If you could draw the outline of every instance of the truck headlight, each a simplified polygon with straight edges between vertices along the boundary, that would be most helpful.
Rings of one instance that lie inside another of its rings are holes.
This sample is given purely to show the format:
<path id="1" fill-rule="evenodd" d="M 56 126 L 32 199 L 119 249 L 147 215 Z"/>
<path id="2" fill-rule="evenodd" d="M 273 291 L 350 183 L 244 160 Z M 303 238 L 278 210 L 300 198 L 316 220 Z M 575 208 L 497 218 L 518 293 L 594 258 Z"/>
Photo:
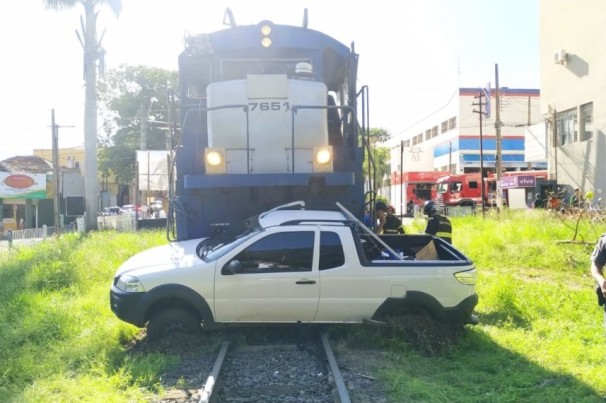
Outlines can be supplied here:
<path id="1" fill-rule="evenodd" d="M 116 283 L 116 287 L 121 290 L 127 292 L 145 292 L 145 290 L 140 282 L 136 277 L 128 275 L 119 277 Z"/>
<path id="2" fill-rule="evenodd" d="M 222 148 L 206 148 L 204 157 L 206 172 L 208 174 L 222 174 L 226 172 L 225 150 Z"/>
<path id="3" fill-rule="evenodd" d="M 469 270 L 455 273 L 454 275 L 457 280 L 461 283 L 467 285 L 475 285 L 476 281 L 476 271 L 475 269 L 473 270 Z"/>
<path id="4" fill-rule="evenodd" d="M 325 146 L 323 147 L 313 147 L 313 172 L 333 172 L 333 153 L 332 146 Z"/>

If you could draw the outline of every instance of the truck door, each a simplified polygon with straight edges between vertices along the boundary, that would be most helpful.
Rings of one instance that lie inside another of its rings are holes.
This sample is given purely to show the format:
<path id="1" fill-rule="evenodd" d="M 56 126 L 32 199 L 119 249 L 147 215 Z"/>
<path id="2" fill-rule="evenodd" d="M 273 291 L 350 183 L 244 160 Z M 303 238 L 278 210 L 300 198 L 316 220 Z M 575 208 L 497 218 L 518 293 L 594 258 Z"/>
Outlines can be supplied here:
<path id="1" fill-rule="evenodd" d="M 319 231 L 311 229 L 280 227 L 263 232 L 250 243 L 227 255 L 219 261 L 215 277 L 215 317 L 216 321 L 261 322 L 283 322 L 310 321 L 314 319 L 318 305 L 320 289 L 315 242 Z M 224 269 L 232 261 L 238 261 L 241 266 L 241 273 L 232 273 Z"/>

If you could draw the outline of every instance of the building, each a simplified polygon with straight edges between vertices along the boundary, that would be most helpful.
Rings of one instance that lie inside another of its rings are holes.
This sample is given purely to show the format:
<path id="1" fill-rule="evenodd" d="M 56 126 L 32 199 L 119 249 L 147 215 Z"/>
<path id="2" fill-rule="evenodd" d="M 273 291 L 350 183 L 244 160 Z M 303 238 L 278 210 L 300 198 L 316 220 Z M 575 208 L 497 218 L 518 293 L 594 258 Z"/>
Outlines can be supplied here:
<path id="1" fill-rule="evenodd" d="M 548 123 L 548 152 L 550 176 L 570 191 L 578 187 L 583 194 L 593 190 L 595 199 L 606 196 L 606 114 L 606 76 L 603 72 L 606 68 L 606 30 L 606 3 L 601 0 L 586 0 L 581 3 L 564 0 L 540 0 L 540 43 L 541 111 Z"/>
<path id="2" fill-rule="evenodd" d="M 55 218 L 55 209 L 54 205 L 56 190 L 52 162 L 38 156 L 15 156 L 0 162 L 0 219 L 4 230 L 12 229 L 39 228 L 43 226 L 54 226 Z M 73 221 L 84 213 L 83 195 L 84 187 L 84 180 L 77 168 L 61 167 L 59 171 L 59 214 L 62 225 Z"/>
<path id="3" fill-rule="evenodd" d="M 386 145 L 391 148 L 391 173 L 393 186 L 390 191 L 390 200 L 395 205 L 405 205 L 407 200 L 400 201 L 400 194 L 407 194 L 399 189 L 399 175 L 408 172 L 435 171 L 446 171 L 454 174 L 478 172 L 483 164 L 485 175 L 496 172 L 497 141 L 495 104 L 496 100 L 496 90 L 473 88 L 458 88 L 446 106 L 441 108 L 429 117 L 393 137 Z M 543 142 L 543 158 L 535 158 L 531 161 L 527 160 L 525 152 L 529 130 L 539 124 L 539 132 L 544 136 L 544 117 L 541 115 L 539 89 L 517 89 L 501 88 L 499 92 L 501 132 L 501 141 L 502 168 L 507 171 L 547 169 L 547 161 Z M 480 127 L 480 94 L 482 94 L 482 124 Z"/>
<path id="4" fill-rule="evenodd" d="M 104 175 L 100 172 L 98 175 L 99 185 L 99 211 L 106 207 L 120 206 L 134 203 L 134 186 L 120 185 L 113 175 Z M 85 156 L 84 147 L 74 147 L 70 148 L 59 148 L 59 162 L 61 167 L 79 170 L 84 177 L 85 175 L 84 165 Z M 34 155 L 44 158 L 45 160 L 52 161 L 52 149 L 33 149 Z"/>

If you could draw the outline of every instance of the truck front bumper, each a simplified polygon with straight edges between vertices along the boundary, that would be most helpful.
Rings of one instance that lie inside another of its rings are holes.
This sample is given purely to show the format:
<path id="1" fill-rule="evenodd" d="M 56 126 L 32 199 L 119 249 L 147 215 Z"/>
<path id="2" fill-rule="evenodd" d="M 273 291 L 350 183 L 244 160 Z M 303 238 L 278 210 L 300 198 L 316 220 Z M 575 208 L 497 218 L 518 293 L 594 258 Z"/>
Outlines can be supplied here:
<path id="1" fill-rule="evenodd" d="M 110 291 L 110 306 L 115 315 L 121 320 L 141 328 L 145 326 L 143 315 L 138 311 L 139 302 L 146 293 L 144 292 L 126 292 L 119 289 L 113 284 Z"/>

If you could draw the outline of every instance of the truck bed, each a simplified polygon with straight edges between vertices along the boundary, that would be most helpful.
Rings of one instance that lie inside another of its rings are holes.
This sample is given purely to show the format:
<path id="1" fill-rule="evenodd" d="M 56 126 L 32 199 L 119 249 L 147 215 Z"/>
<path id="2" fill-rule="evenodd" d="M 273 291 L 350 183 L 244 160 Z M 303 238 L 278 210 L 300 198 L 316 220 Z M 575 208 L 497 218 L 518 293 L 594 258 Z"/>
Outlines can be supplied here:
<path id="1" fill-rule="evenodd" d="M 451 245 L 439 238 L 425 234 L 406 234 L 402 235 L 379 235 L 379 238 L 393 250 L 398 253 L 401 258 L 406 261 L 418 261 L 425 260 L 449 262 L 455 262 L 471 264 L 471 260 Z M 364 234 L 359 237 L 360 243 L 360 257 L 362 262 L 366 261 L 367 264 L 380 263 L 392 263 L 400 258 L 396 257 L 370 235 Z"/>

